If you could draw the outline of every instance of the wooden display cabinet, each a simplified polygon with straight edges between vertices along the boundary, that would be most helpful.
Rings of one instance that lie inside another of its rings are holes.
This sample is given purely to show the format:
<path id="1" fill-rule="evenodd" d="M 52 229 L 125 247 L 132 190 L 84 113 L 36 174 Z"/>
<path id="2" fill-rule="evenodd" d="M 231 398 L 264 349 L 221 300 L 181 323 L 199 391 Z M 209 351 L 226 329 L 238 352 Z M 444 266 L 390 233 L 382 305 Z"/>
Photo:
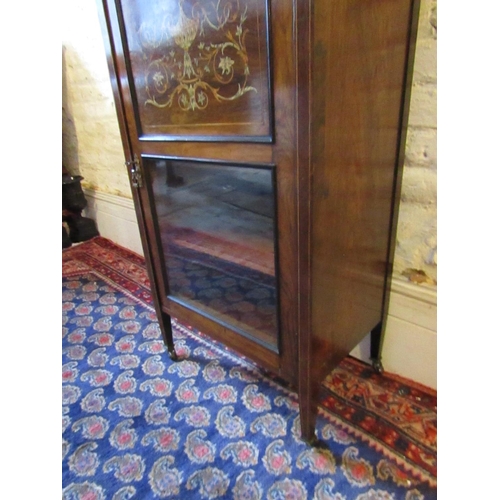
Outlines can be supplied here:
<path id="1" fill-rule="evenodd" d="M 99 9 L 119 123 L 157 314 L 169 354 L 176 358 L 170 322 L 171 315 L 214 337 L 275 374 L 299 394 L 302 438 L 314 441 L 319 388 L 324 377 L 371 331 L 374 368 L 381 370 L 380 353 L 387 308 L 398 206 L 419 1 L 399 0 L 98 0 Z"/>

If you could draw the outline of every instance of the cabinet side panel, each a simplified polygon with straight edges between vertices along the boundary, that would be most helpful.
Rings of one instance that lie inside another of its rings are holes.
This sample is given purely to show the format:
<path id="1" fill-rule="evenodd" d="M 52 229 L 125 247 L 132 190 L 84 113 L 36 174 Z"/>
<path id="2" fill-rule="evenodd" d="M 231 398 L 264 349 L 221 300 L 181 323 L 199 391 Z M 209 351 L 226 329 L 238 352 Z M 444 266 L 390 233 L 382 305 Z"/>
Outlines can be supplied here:
<path id="1" fill-rule="evenodd" d="M 383 0 L 375 2 L 360 0 L 318 0 L 314 3 L 313 24 L 312 105 L 312 203 L 311 230 L 312 272 L 311 295 L 314 368 L 314 379 L 321 378 L 338 362 L 381 320 L 393 202 L 394 181 L 401 133 L 401 122 L 412 11 L 412 0 Z"/>

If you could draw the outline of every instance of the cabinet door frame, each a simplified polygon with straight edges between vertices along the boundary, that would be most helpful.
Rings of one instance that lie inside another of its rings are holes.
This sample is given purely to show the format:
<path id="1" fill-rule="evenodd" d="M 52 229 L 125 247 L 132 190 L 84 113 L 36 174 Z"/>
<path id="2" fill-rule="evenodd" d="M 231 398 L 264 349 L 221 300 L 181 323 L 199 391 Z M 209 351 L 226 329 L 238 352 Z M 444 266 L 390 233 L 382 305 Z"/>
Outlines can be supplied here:
<path id="1" fill-rule="evenodd" d="M 126 160 L 131 163 L 134 157 L 150 154 L 154 155 L 244 163 L 251 159 L 254 163 L 275 165 L 276 177 L 276 189 L 280 193 L 275 206 L 278 215 L 278 249 L 279 261 L 276 266 L 279 291 L 280 354 L 275 353 L 188 309 L 162 296 L 163 284 L 159 282 L 162 273 L 155 274 L 160 260 L 154 247 L 153 215 L 150 210 L 151 202 L 145 187 L 131 188 L 151 284 L 151 290 L 162 332 L 165 336 L 163 324 L 169 316 L 182 319 L 183 323 L 197 329 L 233 349 L 257 364 L 275 374 L 292 388 L 297 387 L 298 304 L 300 297 L 298 287 L 298 224 L 296 219 L 298 196 L 298 186 L 301 180 L 297 170 L 299 148 L 295 121 L 298 95 L 295 88 L 287 84 L 294 81 L 298 70 L 295 58 L 299 41 L 294 38 L 295 17 L 293 9 L 284 6 L 281 0 L 266 0 L 270 12 L 268 33 L 269 55 L 271 61 L 273 50 L 279 49 L 280 57 L 272 62 L 269 82 L 281 91 L 273 94 L 272 105 L 273 141 L 267 143 L 230 141 L 226 136 L 219 141 L 187 140 L 157 141 L 140 140 L 132 108 L 132 101 L 127 74 L 119 21 L 114 0 L 97 0 L 111 83 Z M 131 171 L 129 167 L 128 174 L 131 182 Z"/>

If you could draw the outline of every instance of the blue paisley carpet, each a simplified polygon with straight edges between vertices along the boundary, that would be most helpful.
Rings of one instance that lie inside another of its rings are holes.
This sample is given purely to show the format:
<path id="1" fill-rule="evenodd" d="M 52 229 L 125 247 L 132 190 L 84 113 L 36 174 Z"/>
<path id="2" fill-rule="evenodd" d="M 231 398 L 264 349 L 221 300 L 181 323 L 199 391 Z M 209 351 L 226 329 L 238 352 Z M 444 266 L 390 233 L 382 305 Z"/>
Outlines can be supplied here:
<path id="1" fill-rule="evenodd" d="M 355 427 L 323 410 L 318 417 L 317 430 L 324 446 L 314 449 L 300 441 L 297 398 L 245 360 L 185 326 L 174 322 L 176 349 L 182 360 L 174 363 L 166 354 L 149 293 L 149 285 L 142 258 L 100 237 L 63 251 L 62 470 L 63 499 L 79 500 L 172 499 L 222 499 L 413 500 L 437 498 L 436 476 Z"/>

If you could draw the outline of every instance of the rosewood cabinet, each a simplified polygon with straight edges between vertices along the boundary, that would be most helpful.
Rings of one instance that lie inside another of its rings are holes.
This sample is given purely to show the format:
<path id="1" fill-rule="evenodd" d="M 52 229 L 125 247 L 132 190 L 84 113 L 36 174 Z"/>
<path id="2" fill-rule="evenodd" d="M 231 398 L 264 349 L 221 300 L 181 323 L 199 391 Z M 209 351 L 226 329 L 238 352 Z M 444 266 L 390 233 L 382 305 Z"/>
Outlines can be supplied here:
<path id="1" fill-rule="evenodd" d="M 171 315 L 221 341 L 272 372 L 299 392 L 302 438 L 313 441 L 319 388 L 324 377 L 371 331 L 374 366 L 380 370 L 380 346 L 386 314 L 401 177 L 418 6 L 415 0 L 119 0 L 98 0 L 115 102 L 143 245 L 160 325 L 171 358 L 176 359 L 170 321 Z"/>

